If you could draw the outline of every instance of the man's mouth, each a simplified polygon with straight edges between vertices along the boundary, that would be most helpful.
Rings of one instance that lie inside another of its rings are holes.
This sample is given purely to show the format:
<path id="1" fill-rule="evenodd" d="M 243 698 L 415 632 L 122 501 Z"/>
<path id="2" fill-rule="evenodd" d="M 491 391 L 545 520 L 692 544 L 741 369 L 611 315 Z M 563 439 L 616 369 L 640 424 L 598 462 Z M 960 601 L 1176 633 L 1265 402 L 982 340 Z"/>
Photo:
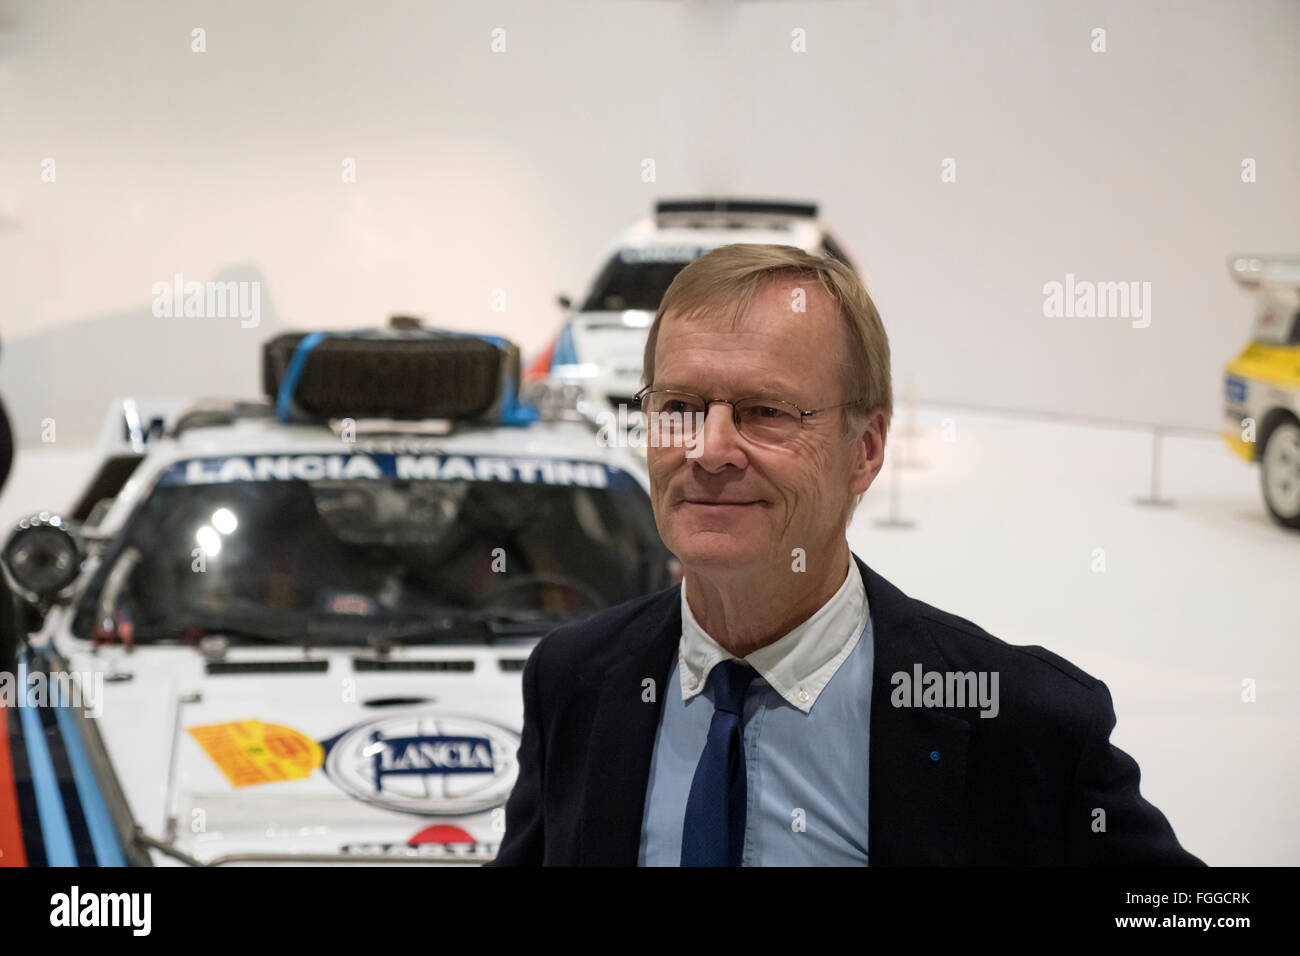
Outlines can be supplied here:
<path id="1" fill-rule="evenodd" d="M 717 509 L 738 508 L 759 504 L 759 500 L 719 500 L 686 498 L 682 504 L 697 507 Z"/>

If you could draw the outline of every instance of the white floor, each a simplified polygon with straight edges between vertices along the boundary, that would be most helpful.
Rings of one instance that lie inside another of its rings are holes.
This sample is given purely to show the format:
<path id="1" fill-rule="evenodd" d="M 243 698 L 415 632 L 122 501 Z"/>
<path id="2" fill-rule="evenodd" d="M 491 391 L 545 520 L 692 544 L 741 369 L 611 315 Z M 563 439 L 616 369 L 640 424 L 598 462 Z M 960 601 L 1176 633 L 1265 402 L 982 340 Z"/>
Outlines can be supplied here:
<path id="1" fill-rule="evenodd" d="M 1257 472 L 1213 438 L 1165 437 L 1161 446 L 1161 494 L 1175 504 L 1150 508 L 1133 503 L 1150 492 L 1151 435 L 985 413 L 926 410 L 916 413 L 917 437 L 907 438 L 900 415 L 886 448 L 888 465 L 862 504 L 849 533 L 855 552 L 908 594 L 971 620 L 1010 643 L 1043 645 L 1108 683 L 1119 719 L 1111 741 L 1139 760 L 1144 794 L 1169 817 L 1183 845 L 1212 865 L 1300 865 L 1300 837 L 1294 815 L 1300 803 L 1300 588 L 1300 534 L 1273 525 L 1260 500 Z M 916 524 L 909 530 L 878 526 L 890 513 L 890 480 L 898 477 L 898 514 Z M 1255 680 L 1257 701 L 1242 703 L 1242 681 Z M 1105 572 L 1092 571 L 1096 548 L 1104 549 Z M 953 441 L 943 441 L 943 421 L 951 421 Z"/>
<path id="2" fill-rule="evenodd" d="M 1295 812 L 1300 803 L 1300 697 L 1294 684 L 1300 665 L 1300 536 L 1271 524 L 1259 499 L 1258 474 L 1213 438 L 1169 437 L 1162 440 L 1162 494 L 1175 504 L 1148 508 L 1133 503 L 1150 490 L 1150 434 L 985 413 L 928 409 L 916 412 L 917 435 L 908 438 L 901 413 L 890 436 L 886 469 L 862 503 L 849 535 L 856 553 L 907 593 L 967 618 L 1010 643 L 1042 644 L 1108 683 L 1119 719 L 1112 741 L 1139 760 L 1144 794 L 1167 814 L 1184 846 L 1212 865 L 1298 865 L 1300 849 Z M 0 503 L 3 528 L 31 510 L 67 507 L 86 478 L 88 450 L 40 446 L 22 449 Z M 903 530 L 876 524 L 890 514 L 890 481 L 898 478 L 898 514 L 915 525 Z M 1242 681 L 1255 680 L 1257 702 L 1242 702 Z M 1097 548 L 1104 549 L 1105 571 L 1093 571 Z M 943 440 L 946 420 L 953 440 Z"/>

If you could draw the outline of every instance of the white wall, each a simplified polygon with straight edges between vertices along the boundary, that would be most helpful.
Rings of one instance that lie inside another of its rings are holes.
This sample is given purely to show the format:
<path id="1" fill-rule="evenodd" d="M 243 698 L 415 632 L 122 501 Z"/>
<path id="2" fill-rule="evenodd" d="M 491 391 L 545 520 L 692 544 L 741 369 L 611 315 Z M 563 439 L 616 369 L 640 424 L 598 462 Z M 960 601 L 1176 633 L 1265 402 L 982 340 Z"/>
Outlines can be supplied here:
<path id="1" fill-rule="evenodd" d="M 1300 252 L 1300 5 L 1293 0 L 1094 2 L 571 2 L 533 3 L 148 2 L 7 4 L 0 13 L 0 277 L 4 290 L 0 386 L 25 437 L 53 413 L 65 434 L 90 434 L 112 393 L 253 393 L 259 340 L 277 327 L 369 325 L 403 309 L 451 326 L 507 332 L 531 351 L 545 343 L 558 318 L 554 293 L 581 290 L 611 238 L 660 196 L 711 192 L 815 198 L 868 274 L 894 345 L 896 376 L 926 398 L 1217 428 L 1221 367 L 1245 341 L 1251 304 L 1227 277 L 1225 259 L 1233 251 Z M 228 272 L 259 276 L 275 306 L 260 329 L 240 329 L 232 320 L 157 319 L 149 311 L 152 284 L 178 273 L 203 281 Z M 1084 279 L 1152 282 L 1152 325 L 1135 330 L 1126 319 L 1045 319 L 1042 285 L 1070 273 Z M 1258 183 L 1240 182 L 1242 158 L 1257 159 Z M 957 159 L 957 183 L 939 182 L 944 157 Z M 357 159 L 358 183 L 341 183 L 343 158 Z M 1107 53 L 1090 52 L 1092 28 L 1107 30 Z M 206 29 L 207 53 L 190 52 L 192 28 Z M 490 311 L 491 289 L 507 290 L 507 312 Z M 56 159 L 57 182 L 40 182 L 43 158 Z M 506 53 L 489 50 L 494 27 L 506 29 Z M 807 53 L 791 52 L 793 29 L 807 30 Z M 657 183 L 641 182 L 642 159 L 656 160 Z"/>

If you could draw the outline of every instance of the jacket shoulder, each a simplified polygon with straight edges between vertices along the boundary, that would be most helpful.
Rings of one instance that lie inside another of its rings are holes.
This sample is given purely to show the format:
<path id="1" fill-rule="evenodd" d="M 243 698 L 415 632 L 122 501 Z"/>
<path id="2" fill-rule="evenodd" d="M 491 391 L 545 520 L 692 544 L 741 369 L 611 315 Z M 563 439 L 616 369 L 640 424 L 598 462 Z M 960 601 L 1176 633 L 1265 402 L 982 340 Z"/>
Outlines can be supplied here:
<path id="1" fill-rule="evenodd" d="M 944 652 L 956 652 L 961 657 L 978 655 L 990 663 L 999 663 L 1042 671 L 1049 676 L 1058 675 L 1087 691 L 1094 691 L 1099 681 L 1066 659 L 1039 645 L 1014 645 L 996 637 L 971 621 L 912 598 L 916 612 L 931 625 L 931 634 Z"/>
<path id="2" fill-rule="evenodd" d="M 905 633 L 919 631 L 927 636 L 951 667 L 969 670 L 1005 670 L 1020 678 L 1038 678 L 1047 684 L 1063 688 L 1071 697 L 1090 696 L 1100 682 L 1064 658 L 1038 645 L 1015 645 L 998 638 L 971 621 L 910 596 L 885 579 L 855 556 L 867 586 L 873 619 L 879 606 L 886 625 Z"/>
<path id="3" fill-rule="evenodd" d="M 558 671 L 568 679 L 603 675 L 611 665 L 625 658 L 631 648 L 629 642 L 653 639 L 678 608 L 680 600 L 680 585 L 675 585 L 662 591 L 636 598 L 603 610 L 584 619 L 563 625 L 547 634 L 531 652 L 541 670 L 539 676 L 544 682 L 548 674 Z"/>
<path id="4" fill-rule="evenodd" d="M 966 619 L 915 600 L 914 609 L 922 627 L 950 670 L 966 673 L 988 673 L 997 720 L 975 720 L 971 723 L 979 733 L 992 733 L 997 747 L 1056 754 L 1064 761 L 1058 769 L 1067 775 L 1081 756 L 1086 740 L 1099 720 L 1104 719 L 1103 708 L 1104 684 L 1056 653 L 1036 645 L 1010 644 Z"/>

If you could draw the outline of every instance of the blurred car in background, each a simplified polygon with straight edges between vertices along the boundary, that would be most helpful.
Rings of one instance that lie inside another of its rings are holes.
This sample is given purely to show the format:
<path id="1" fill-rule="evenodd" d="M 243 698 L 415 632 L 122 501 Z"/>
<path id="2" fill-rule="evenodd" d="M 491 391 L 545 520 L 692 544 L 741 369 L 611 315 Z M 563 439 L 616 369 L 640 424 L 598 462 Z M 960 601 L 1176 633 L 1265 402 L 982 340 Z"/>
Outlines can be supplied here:
<path id="1" fill-rule="evenodd" d="M 1239 284 L 1255 291 L 1255 316 L 1251 343 L 1225 368 L 1225 419 L 1223 436 L 1229 447 L 1247 462 L 1259 462 L 1264 503 L 1274 520 L 1287 528 L 1300 529 L 1300 257 L 1239 256 L 1230 260 L 1230 273 Z"/>
<path id="2" fill-rule="evenodd" d="M 563 623 L 673 583 L 676 564 L 658 538 L 643 472 L 623 449 L 600 447 L 584 423 L 538 421 L 511 397 L 518 385 L 518 352 L 502 341 L 408 329 L 365 335 L 282 335 L 265 346 L 265 402 L 209 401 L 171 418 L 160 406 L 115 408 L 99 466 L 69 518 L 47 511 L 23 521 L 4 547 L 4 568 L 26 600 L 32 625 L 20 664 L 24 675 L 74 675 L 84 698 L 77 706 L 23 711 L 0 739 L 13 759 L 18 806 L 0 805 L 0 853 L 36 864 L 211 864 L 297 862 L 481 862 L 492 857 L 504 831 L 504 805 L 515 779 L 522 711 L 520 672 L 535 640 Z"/>
<path id="3" fill-rule="evenodd" d="M 803 202 L 706 198 L 686 200 L 662 200 L 656 203 L 653 216 L 637 223 L 617 238 L 582 300 L 575 306 L 566 295 L 557 299 L 568 314 L 553 342 L 527 367 L 525 381 L 544 384 L 556 391 L 558 404 L 579 408 L 590 415 L 622 408 L 633 409 L 632 396 L 640 389 L 644 349 L 650 325 L 667 288 L 683 267 L 716 247 L 734 243 L 788 244 L 818 255 L 827 255 L 854 267 L 845 250 L 818 217 L 817 205 Z"/>

